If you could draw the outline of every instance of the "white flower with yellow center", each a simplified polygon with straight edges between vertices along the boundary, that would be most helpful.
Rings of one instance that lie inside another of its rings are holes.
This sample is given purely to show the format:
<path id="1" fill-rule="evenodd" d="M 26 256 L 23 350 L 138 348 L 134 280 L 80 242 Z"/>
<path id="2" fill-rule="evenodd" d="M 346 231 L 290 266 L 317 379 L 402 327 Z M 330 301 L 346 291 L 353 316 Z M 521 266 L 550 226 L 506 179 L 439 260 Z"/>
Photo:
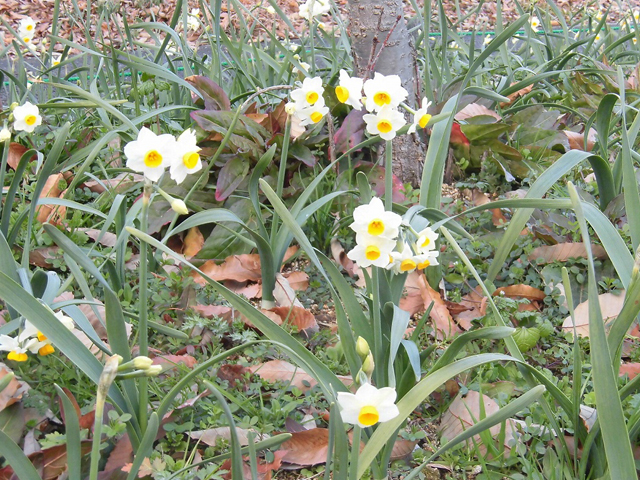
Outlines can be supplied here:
<path id="1" fill-rule="evenodd" d="M 358 425 L 363 428 L 388 421 L 399 415 L 398 407 L 395 404 L 397 393 L 392 387 L 386 387 L 378 389 L 370 384 L 366 383 L 357 389 L 355 394 L 344 392 L 337 393 L 337 400 L 343 422 L 351 424 Z"/>
<path id="2" fill-rule="evenodd" d="M 158 181 L 164 172 L 166 167 L 181 159 L 176 159 L 176 140 L 172 135 L 168 134 L 157 135 L 145 126 L 140 131 L 136 140 L 126 144 L 124 148 L 124 152 L 127 159 L 126 166 L 132 170 L 143 173 L 145 177 L 152 181 Z"/>
<path id="3" fill-rule="evenodd" d="M 200 26 L 199 16 L 200 14 L 200 10 L 196 8 L 193 8 L 188 15 L 187 20 L 187 26 L 189 30 L 196 31 Z"/>
<path id="4" fill-rule="evenodd" d="M 366 234 L 375 237 L 382 237 L 393 240 L 397 237 L 402 220 L 401 216 L 393 212 L 386 211 L 383 203 L 381 199 L 374 196 L 368 204 L 358 206 L 353 213 L 353 222 L 349 227 L 358 234 Z"/>
<path id="5" fill-rule="evenodd" d="M 304 126 L 319 123 L 329 111 L 329 108 L 324 105 L 324 100 L 316 102 L 313 106 L 304 107 L 295 112 L 296 117 L 300 120 L 300 126 Z"/>
<path id="6" fill-rule="evenodd" d="M 4 351 L 8 352 L 7 359 L 22 363 L 28 359 L 27 351 L 31 345 L 36 343 L 37 339 L 31 339 L 24 343 L 21 342 L 16 338 L 11 337 L 7 335 L 0 335 L 0 351 Z"/>
<path id="7" fill-rule="evenodd" d="M 182 183 L 188 174 L 192 174 L 202 169 L 202 162 L 199 155 L 200 147 L 198 147 L 195 131 L 189 128 L 179 136 L 176 143 L 176 157 L 170 166 L 170 177 L 178 184 Z"/>
<path id="8" fill-rule="evenodd" d="M 42 123 L 42 117 L 40 116 L 38 107 L 27 101 L 25 104 L 17 107 L 13 110 L 14 122 L 13 126 L 15 131 L 25 131 L 29 133 L 32 133 L 36 127 Z"/>
<path id="9" fill-rule="evenodd" d="M 632 42 L 635 44 L 637 44 L 637 35 L 635 35 L 635 29 L 631 29 L 630 32 L 634 34 L 634 37 L 632 37 Z"/>
<path id="10" fill-rule="evenodd" d="M 304 79 L 301 87 L 292 91 L 290 96 L 293 101 L 303 106 L 312 106 L 319 102 L 324 106 L 324 100 L 322 96 L 324 91 L 322 84 L 322 79 L 319 77 L 307 78 Z"/>
<path id="11" fill-rule="evenodd" d="M 530 19 L 530 25 L 533 30 L 537 30 L 541 27 L 541 23 L 538 17 L 536 16 L 531 16 Z"/>
<path id="12" fill-rule="evenodd" d="M 310 21 L 315 17 L 329 13 L 330 9 L 330 5 L 328 0 L 308 0 L 299 6 L 299 16 L 306 19 Z"/>
<path id="13" fill-rule="evenodd" d="M 380 135 L 381 138 L 385 140 L 391 140 L 396 137 L 396 132 L 406 124 L 406 121 L 401 113 L 394 108 L 387 105 L 374 114 L 366 114 L 362 117 L 366 123 L 367 132 L 372 135 Z"/>
<path id="14" fill-rule="evenodd" d="M 335 89 L 336 97 L 340 102 L 351 106 L 357 110 L 361 110 L 362 106 L 361 100 L 362 96 L 363 80 L 356 77 L 350 77 L 345 70 L 340 69 L 339 84 Z"/>
<path id="15" fill-rule="evenodd" d="M 423 259 L 419 256 L 415 255 L 408 243 L 404 242 L 402 252 L 395 251 L 391 252 L 391 263 L 386 268 L 397 274 L 400 273 L 410 272 L 416 269 L 418 265 Z"/>
<path id="16" fill-rule="evenodd" d="M 417 266 L 416 268 L 420 270 L 424 269 L 430 266 L 438 265 L 437 257 L 439 253 L 437 250 L 422 254 L 416 256 Z"/>
<path id="17" fill-rule="evenodd" d="M 433 231 L 431 228 L 427 227 L 418 233 L 418 239 L 416 243 L 416 247 L 419 253 L 425 253 L 432 252 L 436 247 L 436 241 L 439 236 L 439 234 Z"/>
<path id="18" fill-rule="evenodd" d="M 484 45 L 488 45 L 492 41 L 493 37 L 489 35 L 487 35 L 484 39 L 483 43 Z"/>
<path id="19" fill-rule="evenodd" d="M 400 77 L 397 75 L 388 75 L 386 76 L 376 72 L 373 79 L 370 79 L 365 82 L 363 87 L 366 98 L 365 107 L 370 112 L 379 111 L 385 107 L 396 107 L 407 98 L 408 92 L 402 86 Z"/>
<path id="20" fill-rule="evenodd" d="M 415 132 L 418 126 L 423 130 L 427 125 L 432 116 L 426 112 L 431 104 L 425 96 L 422 100 L 422 107 L 414 113 L 414 120 L 407 133 L 411 134 Z"/>
<path id="21" fill-rule="evenodd" d="M 51 60 L 52 66 L 56 66 L 60 64 L 62 58 L 62 54 L 58 53 L 53 53 L 52 56 Z"/>
<path id="22" fill-rule="evenodd" d="M 32 39 L 35 33 L 36 22 L 30 17 L 26 17 L 21 20 L 18 27 L 18 31 L 21 37 L 29 36 Z"/>
<path id="23" fill-rule="evenodd" d="M 364 268 L 371 266 L 375 266 L 385 268 L 390 263 L 391 257 L 390 255 L 396 245 L 396 241 L 382 236 L 375 236 L 364 233 L 360 233 L 356 235 L 356 247 L 347 253 L 347 257 L 356 263 L 359 267 Z"/>
<path id="24" fill-rule="evenodd" d="M 634 10 L 632 16 L 636 23 L 640 22 L 640 10 Z"/>

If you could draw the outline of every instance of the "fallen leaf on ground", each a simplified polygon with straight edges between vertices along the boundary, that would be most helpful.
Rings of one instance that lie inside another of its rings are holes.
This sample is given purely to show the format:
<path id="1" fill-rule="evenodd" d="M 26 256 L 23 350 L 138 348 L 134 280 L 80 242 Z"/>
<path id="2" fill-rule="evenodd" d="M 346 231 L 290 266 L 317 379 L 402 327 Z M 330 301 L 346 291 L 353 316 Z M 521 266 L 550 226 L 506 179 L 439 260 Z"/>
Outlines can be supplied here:
<path id="1" fill-rule="evenodd" d="M 276 301 L 276 304 L 283 307 L 296 306 L 302 308 L 302 303 L 298 300 L 295 292 L 288 279 L 278 272 L 276 275 L 276 281 L 274 287 L 273 295 Z"/>
<path id="2" fill-rule="evenodd" d="M 487 395 L 481 395 L 475 391 L 469 390 L 466 396 L 459 394 L 451 404 L 443 416 L 441 423 L 438 428 L 442 438 L 443 444 L 452 439 L 465 430 L 481 420 L 480 405 L 480 401 L 484 406 L 485 418 L 499 411 L 499 405 Z M 505 449 L 509 449 L 508 443 L 514 438 L 515 430 L 512 420 L 507 420 L 505 428 L 504 443 Z M 479 446 L 480 453 L 485 454 L 487 450 L 479 435 L 475 435 L 472 440 Z M 493 438 L 497 438 L 501 431 L 502 424 L 492 426 L 490 430 Z M 471 440 L 467 440 L 468 444 L 471 445 Z"/>
<path id="3" fill-rule="evenodd" d="M 135 185 L 139 185 L 144 180 L 144 176 L 139 174 L 126 173 L 122 173 L 111 179 L 106 179 L 98 181 L 94 180 L 84 182 L 84 187 L 89 188 L 90 191 L 97 193 L 101 193 L 105 192 L 107 188 L 114 189 L 115 193 L 120 193 Z"/>
<path id="4" fill-rule="evenodd" d="M 625 299 L 625 291 L 621 291 L 620 295 L 615 295 L 611 293 L 602 294 L 598 296 L 600 308 L 602 313 L 603 320 L 605 324 L 617 317 L 621 310 Z M 576 331 L 579 336 L 584 337 L 589 337 L 589 301 L 587 300 L 576 307 L 574 312 Z M 573 322 L 570 315 L 563 321 L 562 329 L 569 332 L 573 332 Z"/>
<path id="5" fill-rule="evenodd" d="M 67 470 L 67 456 L 66 445 L 57 445 L 31 454 L 28 457 L 30 461 L 37 470 L 41 472 L 41 478 L 44 480 L 56 480 L 61 474 Z M 10 465 L 0 470 L 0 480 L 8 480 L 16 477 Z M 92 441 L 82 441 L 80 449 L 82 455 L 87 454 L 91 449 Z"/>
<path id="6" fill-rule="evenodd" d="M 184 239 L 182 253 L 186 258 L 190 258 L 195 256 L 202 248 L 205 242 L 204 236 L 197 227 L 192 227 L 187 233 Z"/>
<path id="7" fill-rule="evenodd" d="M 461 299 L 460 305 L 468 307 L 470 309 L 453 316 L 461 329 L 468 330 L 471 328 L 473 320 L 480 318 L 486 315 L 487 303 L 487 297 L 482 296 L 480 287 L 477 287 Z"/>
<path id="8" fill-rule="evenodd" d="M 191 369 L 197 364 L 197 360 L 190 355 L 159 355 L 152 358 L 154 365 L 159 365 L 163 366 L 163 372 L 176 366 L 181 364 L 186 366 L 187 368 Z"/>
<path id="9" fill-rule="evenodd" d="M 317 384 L 316 380 L 310 375 L 302 369 L 288 362 L 281 360 L 272 360 L 267 362 L 248 367 L 251 372 L 258 375 L 263 379 L 270 382 L 275 382 L 279 381 L 289 383 L 304 392 L 305 392 Z M 339 375 L 337 377 L 347 386 L 351 386 L 353 383 L 352 377 Z"/>
<path id="10" fill-rule="evenodd" d="M 294 290 L 299 291 L 304 291 L 308 288 L 309 284 L 309 277 L 307 273 L 299 271 L 294 271 L 283 274 L 283 275 L 287 280 L 289 284 Z"/>
<path id="11" fill-rule="evenodd" d="M 501 102 L 500 104 L 501 108 L 511 105 L 514 101 L 532 91 L 533 85 L 534 84 L 532 84 L 517 91 L 507 96 L 509 100 L 506 102 Z M 513 82 L 510 86 L 514 85 L 514 83 Z"/>
<path id="12" fill-rule="evenodd" d="M 530 300 L 542 301 L 547 295 L 541 290 L 531 286 L 522 284 L 518 284 L 510 286 L 497 288 L 494 292 L 492 296 L 499 296 L 503 295 L 510 298 L 524 298 Z"/>
<path id="13" fill-rule="evenodd" d="M 0 393 L 0 411 L 22 399 L 23 394 L 30 388 L 25 382 L 20 381 L 14 377 L 4 389 Z M 0 379 L 1 379 L 13 372 L 4 364 L 0 362 Z"/>
<path id="14" fill-rule="evenodd" d="M 240 313 L 234 309 L 230 307 L 221 305 L 196 305 L 192 307 L 197 313 L 203 317 L 208 318 L 212 318 L 217 317 L 225 320 L 230 324 L 235 318 L 240 316 Z"/>
<path id="15" fill-rule="evenodd" d="M 238 383 L 240 382 L 244 384 L 245 382 L 245 376 L 250 370 L 246 367 L 239 364 L 222 364 L 218 369 L 217 373 L 217 377 L 222 380 L 226 380 L 231 388 L 236 388 Z"/>
<path id="16" fill-rule="evenodd" d="M 394 444 L 390 457 L 390 461 L 394 461 L 403 459 L 409 456 L 413 451 L 416 445 L 417 445 L 417 441 L 406 440 L 402 438 L 398 438 Z"/>
<path id="17" fill-rule="evenodd" d="M 592 150 L 597 140 L 597 133 L 595 129 L 591 128 L 588 135 L 586 149 L 584 143 L 584 133 L 580 133 L 567 130 L 563 130 L 563 132 L 567 138 L 571 149 L 574 149 L 590 151 Z"/>
<path id="18" fill-rule="evenodd" d="M 284 462 L 302 466 L 310 466 L 325 463 L 328 451 L 329 435 L 328 429 L 322 428 L 315 428 L 298 432 L 293 432 L 291 438 L 281 444 L 280 449 L 287 452 L 281 460 Z"/>
<path id="19" fill-rule="evenodd" d="M 117 242 L 117 235 L 113 233 L 109 232 L 105 232 L 103 236 L 100 238 L 99 243 L 104 246 L 109 247 L 113 247 Z M 97 242 L 102 230 L 90 228 L 79 228 L 75 230 L 85 233 L 88 237 Z"/>
<path id="20" fill-rule="evenodd" d="M 412 315 L 421 311 L 425 311 L 433 301 L 433 307 L 430 312 L 430 318 L 433 320 L 434 326 L 438 339 L 449 338 L 460 332 L 439 292 L 435 291 L 428 283 L 424 274 L 419 272 L 414 271 L 409 274 L 405 286 L 408 295 L 400 300 L 400 308 L 408 312 Z"/>
<path id="21" fill-rule="evenodd" d="M 53 261 L 57 259 L 61 261 L 63 257 L 58 246 L 50 246 L 48 247 L 41 247 L 30 250 L 29 255 L 29 263 L 36 266 L 40 267 L 44 269 L 53 269 Z"/>
<path id="22" fill-rule="evenodd" d="M 63 179 L 63 175 L 60 173 L 48 176 L 40 195 L 40 198 L 54 198 L 59 196 L 61 192 L 59 187 L 60 183 Z M 38 222 L 43 223 L 47 222 L 49 218 L 54 214 L 53 210 L 58 206 L 50 205 L 40 205 L 36 208 L 37 218 Z"/>
<path id="23" fill-rule="evenodd" d="M 227 426 L 225 427 L 221 427 L 189 432 L 188 435 L 194 439 L 199 440 L 209 446 L 215 446 L 218 441 L 222 439 L 223 440 L 230 441 L 231 437 L 231 428 Z M 242 446 L 245 446 L 249 444 L 248 436 L 251 431 L 256 434 L 254 441 L 260 441 L 270 437 L 268 435 L 260 434 L 254 430 L 236 427 L 236 432 L 239 441 Z"/>
<path id="24" fill-rule="evenodd" d="M 496 112 L 484 106 L 476 103 L 472 103 L 467 105 L 455 115 L 454 119 L 457 121 L 461 121 L 470 118 L 478 116 L 490 116 L 494 118 L 498 121 L 502 120 L 502 117 Z"/>
<path id="25" fill-rule="evenodd" d="M 479 206 L 491 203 L 489 196 L 477 189 L 475 189 L 470 192 L 471 200 L 475 206 Z M 493 225 L 497 227 L 505 225 L 508 221 L 500 208 L 491 209 L 492 215 L 492 221 Z"/>
<path id="26" fill-rule="evenodd" d="M 636 377 L 640 372 L 640 363 L 622 363 L 620 367 L 619 376 L 628 375 L 630 380 Z"/>
<path id="27" fill-rule="evenodd" d="M 275 307 L 268 310 L 278 315 L 281 318 L 282 322 L 296 327 L 298 331 L 308 332 L 311 330 L 317 330 L 318 326 L 314 315 L 309 311 L 302 307 L 294 306 L 284 306 L 280 307 Z"/>
<path id="28" fill-rule="evenodd" d="M 257 282 L 261 280 L 261 272 L 259 256 L 251 254 L 245 254 L 241 255 L 234 255 L 226 258 L 224 262 L 219 265 L 212 260 L 206 261 L 200 268 L 201 271 L 214 280 L 219 281 L 231 280 L 239 282 L 244 282 L 248 281 Z M 197 284 L 205 285 L 206 281 L 201 275 L 194 271 L 192 274 Z"/>
<path id="29" fill-rule="evenodd" d="M 585 245 L 580 241 L 575 243 L 560 243 L 555 245 L 538 247 L 529 254 L 528 260 L 534 262 L 541 260 L 545 263 L 550 263 L 556 261 L 562 262 L 572 258 L 586 258 L 587 254 Z M 606 251 L 602 246 L 596 245 L 591 245 L 592 251 L 595 258 L 602 259 L 607 257 Z"/>
<path id="30" fill-rule="evenodd" d="M 11 142 L 9 148 L 7 159 L 7 163 L 11 168 L 15 170 L 18 166 L 21 158 L 29 149 L 24 146 L 16 142 Z M 34 154 L 29 160 L 33 160 L 36 154 Z"/>
<path id="31" fill-rule="evenodd" d="M 337 238 L 333 238 L 330 244 L 332 256 L 334 260 L 337 264 L 342 266 L 350 277 L 353 277 L 357 275 L 359 269 L 353 261 L 347 257 L 347 254 L 344 248 Z"/>

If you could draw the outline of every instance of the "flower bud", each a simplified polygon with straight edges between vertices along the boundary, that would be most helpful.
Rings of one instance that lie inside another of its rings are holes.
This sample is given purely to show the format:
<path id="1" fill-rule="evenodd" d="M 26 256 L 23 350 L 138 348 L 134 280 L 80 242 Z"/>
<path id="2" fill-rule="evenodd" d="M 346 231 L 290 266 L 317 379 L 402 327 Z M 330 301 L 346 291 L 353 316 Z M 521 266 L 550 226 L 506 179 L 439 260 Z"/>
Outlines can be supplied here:
<path id="1" fill-rule="evenodd" d="M 148 370 L 153 364 L 153 361 L 149 358 L 145 356 L 138 356 L 133 359 L 133 364 L 136 369 L 144 370 Z"/>
<path id="2" fill-rule="evenodd" d="M 162 366 L 160 365 L 153 365 L 148 368 L 145 372 L 148 377 L 154 376 L 158 376 L 162 371 Z"/>
<path id="3" fill-rule="evenodd" d="M 285 111 L 288 115 L 292 115 L 296 112 L 296 108 L 295 103 L 291 102 L 290 102 L 285 105 Z"/>
<path id="4" fill-rule="evenodd" d="M 371 352 L 370 351 L 368 355 L 365 359 L 362 366 L 362 371 L 370 378 L 374 370 L 375 366 L 373 356 Z"/>
<path id="5" fill-rule="evenodd" d="M 5 127 L 0 130 L 0 142 L 5 142 L 5 141 L 10 139 L 11 137 L 11 133 L 8 128 Z"/>
<path id="6" fill-rule="evenodd" d="M 185 215 L 189 213 L 189 211 L 184 201 L 179 199 L 174 199 L 171 203 L 171 208 L 177 213 L 183 215 Z"/>
<path id="7" fill-rule="evenodd" d="M 356 342 L 356 351 L 363 361 L 368 356 L 370 352 L 370 348 L 368 343 L 363 337 L 359 336 Z"/>

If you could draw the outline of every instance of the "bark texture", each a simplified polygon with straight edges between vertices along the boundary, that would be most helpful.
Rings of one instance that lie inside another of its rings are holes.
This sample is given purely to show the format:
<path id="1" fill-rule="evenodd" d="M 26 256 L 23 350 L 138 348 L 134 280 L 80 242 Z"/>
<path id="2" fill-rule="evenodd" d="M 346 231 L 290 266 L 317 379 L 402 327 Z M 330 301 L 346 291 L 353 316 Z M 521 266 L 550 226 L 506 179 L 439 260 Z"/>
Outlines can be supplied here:
<path id="1" fill-rule="evenodd" d="M 380 52 L 372 72 L 379 72 L 386 75 L 395 74 L 399 76 L 403 86 L 409 93 L 406 103 L 415 106 L 419 103 L 414 50 L 403 15 L 403 0 L 349 0 L 349 23 L 348 28 L 356 74 L 362 77 L 367 73 L 375 37 L 378 40 L 373 58 Z M 417 135 L 404 135 L 393 140 L 393 173 L 400 178 L 403 183 L 411 183 L 414 187 L 419 185 L 424 155 L 423 145 Z M 393 29 L 390 37 L 388 33 Z"/>

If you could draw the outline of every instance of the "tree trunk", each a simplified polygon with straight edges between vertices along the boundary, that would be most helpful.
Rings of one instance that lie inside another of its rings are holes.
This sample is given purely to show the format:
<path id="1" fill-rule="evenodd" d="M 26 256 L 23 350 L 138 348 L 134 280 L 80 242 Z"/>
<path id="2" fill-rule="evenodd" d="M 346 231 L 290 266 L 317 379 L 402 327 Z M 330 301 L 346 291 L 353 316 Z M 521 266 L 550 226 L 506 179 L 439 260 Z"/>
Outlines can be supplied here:
<path id="1" fill-rule="evenodd" d="M 402 0 L 349 0 L 349 23 L 348 28 L 356 74 L 362 78 L 366 74 L 372 77 L 374 71 L 386 75 L 395 74 L 399 76 L 403 86 L 408 92 L 407 103 L 412 106 L 418 106 L 420 100 L 413 46 L 404 20 Z M 414 134 L 397 137 L 393 140 L 393 172 L 404 183 L 411 183 L 415 188 L 420 183 L 424 151 L 423 145 L 418 136 Z M 372 59 L 376 62 L 369 72 L 369 64 Z M 371 54 L 375 44 L 375 53 Z M 388 35 L 393 28 L 392 35 Z"/>

